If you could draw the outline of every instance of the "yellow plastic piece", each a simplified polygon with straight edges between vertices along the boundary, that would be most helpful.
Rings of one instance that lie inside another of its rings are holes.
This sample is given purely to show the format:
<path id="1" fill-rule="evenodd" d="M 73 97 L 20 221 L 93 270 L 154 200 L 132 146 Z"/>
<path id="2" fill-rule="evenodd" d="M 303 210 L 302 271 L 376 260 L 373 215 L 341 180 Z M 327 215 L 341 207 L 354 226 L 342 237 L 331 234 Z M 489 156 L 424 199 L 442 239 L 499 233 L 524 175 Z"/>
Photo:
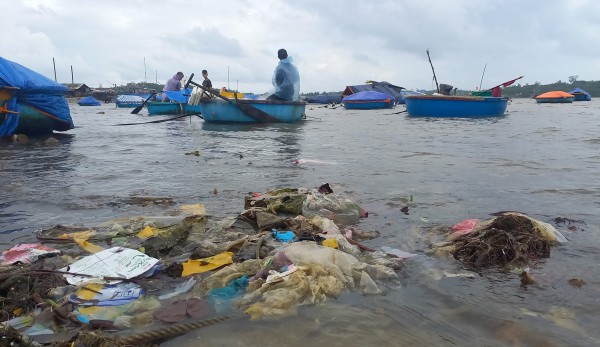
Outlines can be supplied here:
<path id="1" fill-rule="evenodd" d="M 323 239 L 322 245 L 328 247 L 336 249 L 340 248 L 339 247 L 337 241 L 335 238 L 329 238 L 324 240 Z"/>
<path id="2" fill-rule="evenodd" d="M 218 268 L 225 265 L 233 263 L 233 257 L 234 253 L 226 251 L 211 257 L 200 259 L 196 259 L 194 260 L 190 259 L 182 264 L 183 266 L 182 277 L 188 276 L 194 274 L 207 272 Z"/>
<path id="3" fill-rule="evenodd" d="M 148 238 L 152 236 L 156 236 L 157 235 L 157 231 L 153 228 L 149 226 L 146 226 L 144 229 L 137 233 L 137 237 L 141 239 L 145 239 Z"/>
<path id="4" fill-rule="evenodd" d="M 204 215 L 206 214 L 206 210 L 204 204 L 194 204 L 192 205 L 181 205 L 180 210 L 184 213 L 194 215 Z"/>
<path id="5" fill-rule="evenodd" d="M 98 283 L 88 283 L 83 287 L 77 290 L 75 293 L 76 296 L 84 300 L 92 300 L 94 299 L 96 294 L 104 287 L 104 284 Z"/>

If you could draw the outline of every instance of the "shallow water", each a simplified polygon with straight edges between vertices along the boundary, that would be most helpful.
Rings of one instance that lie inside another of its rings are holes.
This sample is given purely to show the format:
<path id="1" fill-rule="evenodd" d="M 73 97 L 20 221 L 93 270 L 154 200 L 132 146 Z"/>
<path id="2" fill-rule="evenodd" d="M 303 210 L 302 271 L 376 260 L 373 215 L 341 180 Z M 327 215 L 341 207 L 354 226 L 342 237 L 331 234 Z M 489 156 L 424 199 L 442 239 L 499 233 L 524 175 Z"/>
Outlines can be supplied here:
<path id="1" fill-rule="evenodd" d="M 124 126 L 114 124 L 163 119 L 130 114 L 131 109 L 118 109 L 112 104 L 95 107 L 70 106 L 77 129 L 55 136 L 62 145 L 45 145 L 37 138 L 25 143 L 1 143 L 0 152 L 0 249 L 10 248 L 10 244 L 29 240 L 36 230 L 58 224 L 95 225 L 120 216 L 161 214 L 165 207 L 129 205 L 126 198 L 138 195 L 172 197 L 177 204 L 203 203 L 211 214 L 222 216 L 241 212 L 246 193 L 282 187 L 316 187 L 327 181 L 336 192 L 344 192 L 372 213 L 358 225 L 361 230 L 378 230 L 382 236 L 364 243 L 373 247 L 388 246 L 421 254 L 408 261 L 400 282 L 387 284 L 385 296 L 366 296 L 350 292 L 319 306 L 301 307 L 298 316 L 270 321 L 231 321 L 195 331 L 163 344 L 167 346 L 304 346 L 317 343 L 331 346 L 462 345 L 502 346 L 507 345 L 599 345 L 600 273 L 599 213 L 600 203 L 600 105 L 598 101 L 539 106 L 531 99 L 516 99 L 509 104 L 507 116 L 495 119 L 432 119 L 407 117 L 401 106 L 391 110 L 353 111 L 308 105 L 306 122 L 265 126 L 204 124 L 200 118 L 184 118 L 164 123 Z M 548 223 L 560 216 L 582 221 L 574 232 L 561 225 L 559 229 L 571 242 L 552 250 L 550 257 L 531 270 L 539 284 L 521 289 L 518 274 L 489 271 L 474 278 L 445 276 L 467 272 L 451 259 L 428 257 L 421 252 L 439 236 L 428 231 L 436 225 L 450 225 L 467 218 L 490 218 L 489 214 L 503 210 L 517 210 Z M 568 284 L 570 278 L 582 278 L 588 284 L 578 289 Z M 400 211 L 412 197 L 408 216 Z M 185 155 L 199 149 L 201 156 Z M 294 159 L 302 159 L 299 165 L 291 164 Z"/>

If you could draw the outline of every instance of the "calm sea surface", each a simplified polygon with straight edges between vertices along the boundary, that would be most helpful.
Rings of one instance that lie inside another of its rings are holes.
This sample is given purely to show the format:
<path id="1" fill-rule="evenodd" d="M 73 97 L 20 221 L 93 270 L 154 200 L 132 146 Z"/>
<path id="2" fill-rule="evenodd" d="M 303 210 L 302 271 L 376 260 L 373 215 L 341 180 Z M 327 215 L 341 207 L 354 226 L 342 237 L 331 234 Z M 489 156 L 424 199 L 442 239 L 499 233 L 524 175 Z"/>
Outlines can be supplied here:
<path id="1" fill-rule="evenodd" d="M 269 321 L 231 321 L 192 332 L 168 342 L 163 346 L 301 346 L 316 345 L 349 347 L 414 345 L 533 346 L 584 346 L 600 344 L 600 231 L 600 103 L 596 101 L 540 106 L 530 99 L 515 99 L 509 104 L 507 116 L 496 119 L 428 119 L 407 117 L 401 106 L 391 110 L 353 111 L 308 105 L 307 120 L 299 124 L 260 126 L 204 124 L 200 118 L 184 118 L 164 123 L 124 126 L 114 124 L 150 121 L 164 118 L 130 114 L 131 109 L 116 109 L 112 103 L 98 107 L 70 106 L 77 129 L 53 136 L 62 144 L 47 145 L 37 138 L 25 143 L 0 143 L 0 250 L 31 240 L 34 231 L 57 224 L 96 225 L 116 217 L 161 214 L 163 206 L 144 207 L 123 203 L 132 195 L 171 197 L 178 204 L 204 203 L 209 213 L 218 216 L 235 215 L 243 209 L 244 194 L 282 187 L 317 187 L 327 181 L 336 192 L 344 192 L 372 213 L 357 226 L 362 230 L 379 230 L 381 237 L 364 243 L 373 247 L 388 246 L 421 254 L 408 260 L 400 284 L 388 285 L 383 296 L 365 296 L 350 292 L 319 306 L 302 307 L 297 316 Z M 439 236 L 429 231 L 432 227 L 453 224 L 467 218 L 490 218 L 489 214 L 504 210 L 516 210 L 550 223 L 559 216 L 582 221 L 573 232 L 563 225 L 557 227 L 571 242 L 552 249 L 550 257 L 531 270 L 539 284 L 521 289 L 519 274 L 489 271 L 473 278 L 459 276 L 465 272 L 454 259 L 428 257 L 421 252 Z M 567 282 L 573 278 L 582 278 L 587 284 L 578 289 Z M 413 196 L 408 216 L 400 211 Z M 201 156 L 185 155 L 199 149 Z M 292 165 L 294 159 L 302 159 L 300 165 Z"/>

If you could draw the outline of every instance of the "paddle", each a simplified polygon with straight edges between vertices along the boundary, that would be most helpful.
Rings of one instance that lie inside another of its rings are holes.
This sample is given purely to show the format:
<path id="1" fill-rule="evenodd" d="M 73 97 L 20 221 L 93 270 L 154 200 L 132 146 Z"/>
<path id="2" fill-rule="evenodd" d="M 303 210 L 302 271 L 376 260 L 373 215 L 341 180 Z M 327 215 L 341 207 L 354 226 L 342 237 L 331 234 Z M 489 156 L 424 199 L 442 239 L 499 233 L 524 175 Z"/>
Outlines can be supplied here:
<path id="1" fill-rule="evenodd" d="M 155 92 L 152 92 L 149 97 L 145 100 L 143 101 L 142 105 L 139 106 L 132 110 L 131 114 L 138 114 L 141 110 L 147 103 L 152 96 L 156 94 Z"/>
<path id="2" fill-rule="evenodd" d="M 169 121 L 188 116 L 192 116 L 195 115 L 201 118 L 204 118 L 198 113 L 186 113 L 188 114 L 179 115 L 171 118 L 158 120 L 145 122 L 133 123 L 128 123 L 114 124 L 114 126 L 118 126 L 135 125 L 145 124 L 156 123 L 166 122 Z"/>
<path id="3" fill-rule="evenodd" d="M 250 117 L 261 123 L 278 122 L 280 121 L 277 118 L 273 117 L 265 112 L 251 105 L 237 102 L 214 92 L 210 89 L 196 83 L 192 81 L 190 76 L 190 80 L 189 80 L 186 85 L 191 84 L 207 92 L 228 102 L 236 106 L 241 112 Z"/>

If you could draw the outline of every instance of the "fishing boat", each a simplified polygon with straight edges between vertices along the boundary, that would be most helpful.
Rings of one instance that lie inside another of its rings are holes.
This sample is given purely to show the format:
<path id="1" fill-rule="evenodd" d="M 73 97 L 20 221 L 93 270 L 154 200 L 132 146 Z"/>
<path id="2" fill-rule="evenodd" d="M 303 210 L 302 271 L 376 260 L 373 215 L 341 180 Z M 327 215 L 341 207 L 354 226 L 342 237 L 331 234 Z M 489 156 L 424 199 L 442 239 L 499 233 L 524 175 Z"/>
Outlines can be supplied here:
<path id="1" fill-rule="evenodd" d="M 44 76 L 19 64 L 0 57 L 0 136 L 11 136 L 15 134 L 35 135 L 48 134 L 54 131 L 66 131 L 74 128 L 66 96 L 68 88 L 51 80 Z"/>
<path id="2" fill-rule="evenodd" d="M 83 98 L 78 101 L 77 104 L 81 106 L 101 106 L 101 104 L 97 99 L 92 96 L 88 96 L 88 97 Z"/>
<path id="3" fill-rule="evenodd" d="M 580 88 L 576 88 L 569 92 L 568 93 L 570 94 L 574 96 L 573 102 L 574 101 L 591 101 L 591 95 L 586 91 Z"/>
<path id="4" fill-rule="evenodd" d="M 406 110 L 409 116 L 426 117 L 459 117 L 463 118 L 492 117 L 496 117 L 503 116 L 507 109 L 508 97 L 502 97 L 464 96 L 436 95 L 409 95 L 405 97 Z"/>
<path id="5" fill-rule="evenodd" d="M 535 97 L 537 103 L 572 103 L 574 99 L 574 95 L 567 93 L 563 91 L 550 91 L 552 92 L 547 92 L 539 95 Z"/>
<path id="6" fill-rule="evenodd" d="M 347 109 L 379 109 L 390 108 L 395 105 L 395 99 L 387 94 L 375 91 L 362 91 L 350 95 L 343 98 L 342 101 L 343 106 Z"/>
<path id="7" fill-rule="evenodd" d="M 212 123 L 258 123 L 271 122 L 292 123 L 301 121 L 305 113 L 305 109 L 306 103 L 299 101 L 278 101 L 238 99 L 235 103 L 230 101 L 214 98 L 214 99 L 202 99 L 199 104 L 204 121 Z M 258 113 L 253 111 L 258 109 Z"/>
<path id="8" fill-rule="evenodd" d="M 150 115 L 169 115 L 184 114 L 187 103 L 173 102 L 169 102 L 155 101 L 153 102 L 147 102 L 146 106 L 147 106 L 149 116 Z"/>
<path id="9" fill-rule="evenodd" d="M 145 99 L 146 100 L 147 99 L 149 95 L 144 96 L 134 95 L 118 95 L 115 102 L 117 108 L 132 108 L 137 107 L 142 105 Z"/>

